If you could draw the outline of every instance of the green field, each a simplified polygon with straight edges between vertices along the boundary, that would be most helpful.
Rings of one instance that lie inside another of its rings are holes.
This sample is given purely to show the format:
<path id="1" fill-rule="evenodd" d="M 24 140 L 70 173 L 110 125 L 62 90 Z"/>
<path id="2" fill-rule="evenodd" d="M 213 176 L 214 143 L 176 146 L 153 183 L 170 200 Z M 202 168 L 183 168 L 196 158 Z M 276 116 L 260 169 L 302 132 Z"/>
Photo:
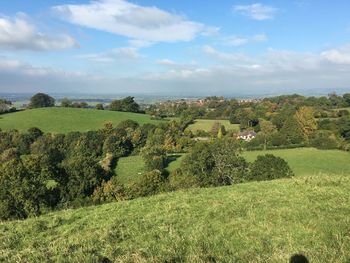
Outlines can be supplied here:
<path id="1" fill-rule="evenodd" d="M 145 166 L 145 164 L 141 156 L 131 156 L 127 157 L 119 158 L 115 172 L 121 182 L 127 184 L 131 182 L 137 181 L 146 171 Z M 169 172 L 171 172 L 180 167 L 181 161 L 183 159 L 184 155 L 175 155 L 169 157 L 170 161 L 167 168 L 165 169 Z"/>
<path id="2" fill-rule="evenodd" d="M 193 132 L 200 130 L 204 130 L 205 131 L 210 132 L 213 125 L 218 122 L 225 126 L 225 129 L 228 130 L 239 131 L 239 125 L 237 124 L 232 124 L 227 120 L 214 120 L 200 119 L 196 119 L 193 125 L 192 123 L 187 129 L 192 131 Z"/>
<path id="3" fill-rule="evenodd" d="M 330 174 L 350 174 L 350 153 L 342 151 L 336 150 L 319 150 L 312 148 L 299 148 L 295 149 L 274 150 L 262 151 L 257 151 L 245 152 L 244 156 L 247 160 L 251 162 L 255 160 L 258 155 L 263 155 L 269 153 L 282 158 L 286 160 L 294 172 L 297 176 L 312 175 L 323 174 L 321 173 Z"/>
<path id="4" fill-rule="evenodd" d="M 119 179 L 122 183 L 128 183 L 136 181 L 146 172 L 145 165 L 145 164 L 141 156 L 131 156 L 127 157 L 124 157 L 119 159 L 117 163 L 117 166 L 115 172 Z"/>
<path id="5" fill-rule="evenodd" d="M 253 162 L 258 155 L 263 155 L 269 153 L 282 158 L 286 160 L 294 172 L 296 176 L 301 176 L 325 174 L 336 174 L 341 175 L 343 174 L 350 175 L 350 153 L 336 150 L 319 150 L 312 148 L 298 148 L 296 149 L 273 150 L 265 151 L 258 151 L 244 152 L 243 155 L 249 162 Z M 122 182 L 126 183 L 132 181 L 131 177 L 136 180 L 145 173 L 144 162 L 140 156 L 129 156 L 131 157 L 120 158 L 117 165 L 116 172 Z M 187 154 L 181 154 L 175 159 L 171 160 L 167 168 L 169 172 L 173 171 L 180 167 L 182 161 Z"/>
<path id="6" fill-rule="evenodd" d="M 265 262 L 274 263 L 286 262 L 293 253 L 303 253 L 312 262 L 346 263 L 350 258 L 350 235 L 349 231 L 350 221 L 350 176 L 325 176 L 303 177 L 265 182 L 255 182 L 228 187 L 201 189 L 194 189 L 99 206 L 57 212 L 36 218 L 26 220 L 0 223 L 0 262 L 243 262 Z"/>
<path id="7" fill-rule="evenodd" d="M 80 131 L 82 132 L 92 130 L 97 130 L 103 127 L 103 124 L 111 120 L 115 125 L 124 120 L 131 119 L 141 124 L 150 123 L 157 123 L 160 121 L 151 120 L 150 116 L 143 114 L 129 113 L 125 112 L 101 111 L 93 109 L 61 108 L 57 106 L 53 108 L 45 108 L 35 109 L 0 115 L 0 128 L 4 130 L 15 129 L 22 131 L 25 131 L 33 127 L 37 127 L 45 132 L 66 133 L 72 131 Z"/>

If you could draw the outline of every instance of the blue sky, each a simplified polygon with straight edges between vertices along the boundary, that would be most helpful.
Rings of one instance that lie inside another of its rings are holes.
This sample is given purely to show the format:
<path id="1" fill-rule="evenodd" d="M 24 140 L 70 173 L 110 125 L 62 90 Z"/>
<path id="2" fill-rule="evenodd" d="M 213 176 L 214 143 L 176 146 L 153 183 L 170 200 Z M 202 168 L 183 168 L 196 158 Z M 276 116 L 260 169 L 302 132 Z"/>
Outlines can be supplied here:
<path id="1" fill-rule="evenodd" d="M 324 0 L 258 1 L 208 1 L 192 0 L 185 1 L 145 0 L 132 1 L 116 0 L 65 0 L 40 0 L 32 1 L 12 0 L 0 4 L 0 92 L 7 92 L 94 93 L 150 93 L 175 94 L 179 92 L 185 94 L 262 94 L 292 92 L 310 92 L 322 89 L 350 89 L 350 2 L 345 0 L 329 1 Z"/>

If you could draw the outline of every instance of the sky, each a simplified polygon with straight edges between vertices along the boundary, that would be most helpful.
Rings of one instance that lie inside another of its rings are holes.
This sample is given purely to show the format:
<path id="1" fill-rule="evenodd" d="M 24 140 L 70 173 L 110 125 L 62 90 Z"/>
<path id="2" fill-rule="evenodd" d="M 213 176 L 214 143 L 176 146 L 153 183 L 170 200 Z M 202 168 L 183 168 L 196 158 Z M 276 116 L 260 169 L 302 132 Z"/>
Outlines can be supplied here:
<path id="1" fill-rule="evenodd" d="M 0 2 L 0 93 L 31 93 L 35 92 L 97 94 L 157 94 L 218 95 L 304 93 L 318 93 L 322 90 L 339 90 L 350 91 L 350 0 L 271 0 L 267 1 L 191 0 L 170 1 L 166 0 L 39 0 L 32 1 L 12 0 Z"/>

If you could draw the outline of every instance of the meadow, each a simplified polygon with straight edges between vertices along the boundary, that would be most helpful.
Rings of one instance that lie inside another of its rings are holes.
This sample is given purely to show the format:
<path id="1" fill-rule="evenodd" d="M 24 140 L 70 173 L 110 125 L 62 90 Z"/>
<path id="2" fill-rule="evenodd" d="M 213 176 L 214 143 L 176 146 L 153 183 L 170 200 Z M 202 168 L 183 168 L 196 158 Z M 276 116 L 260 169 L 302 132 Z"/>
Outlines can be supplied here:
<path id="1" fill-rule="evenodd" d="M 289 257 L 295 253 L 302 253 L 312 262 L 325 262 L 342 263 L 350 259 L 350 238 L 349 234 L 350 216 L 350 176 L 321 176 L 297 177 L 266 182 L 254 182 L 227 187 L 189 190 L 97 206 L 61 211 L 21 221 L 0 222 L 0 262 L 253 262 L 288 262 Z"/>
<path id="2" fill-rule="evenodd" d="M 140 179 L 144 173 L 146 173 L 145 163 L 141 156 L 130 156 L 128 157 L 124 157 L 119 159 L 117 163 L 117 168 L 116 166 L 115 172 L 121 182 L 126 184 L 134 182 Z M 185 155 L 173 155 L 169 157 L 169 161 L 168 165 L 166 169 L 169 173 L 175 170 L 180 167 L 181 162 Z"/>
<path id="3" fill-rule="evenodd" d="M 272 150 L 264 151 L 256 151 L 244 152 L 243 156 L 248 162 L 252 162 L 256 159 L 258 155 L 271 154 L 278 156 L 286 160 L 297 177 L 298 176 L 304 176 L 325 174 L 332 175 L 336 174 L 339 175 L 350 175 L 350 167 L 349 163 L 350 159 L 350 153 L 337 150 L 320 150 L 313 148 L 299 148 L 295 149 Z M 119 158 L 116 169 L 116 173 L 121 182 L 126 183 L 137 181 L 146 171 L 144 162 L 141 156 L 128 156 L 130 157 Z M 181 163 L 187 154 L 179 154 L 169 157 L 170 161 L 166 169 L 169 173 L 181 167 Z"/>
<path id="4" fill-rule="evenodd" d="M 193 132 L 200 130 L 204 130 L 205 131 L 210 132 L 212 128 L 215 123 L 220 123 L 225 126 L 225 129 L 228 130 L 239 131 L 239 124 L 232 124 L 228 121 L 230 120 L 218 120 L 200 119 L 196 119 L 193 124 L 189 125 L 189 126 L 187 129 Z"/>
<path id="5" fill-rule="evenodd" d="M 97 130 L 103 128 L 104 123 L 111 121 L 115 125 L 124 120 L 130 119 L 135 121 L 142 125 L 146 123 L 159 123 L 159 121 L 153 120 L 152 121 L 149 115 L 125 112 L 117 112 L 113 111 L 89 109 L 69 108 L 54 107 L 52 108 L 42 108 L 22 111 L 0 115 L 0 128 L 4 130 L 16 129 L 20 131 L 25 131 L 35 126 L 45 132 L 62 133 L 67 133 L 73 131 L 85 132 L 91 130 Z"/>
<path id="6" fill-rule="evenodd" d="M 295 149 L 272 150 L 262 151 L 254 151 L 244 152 L 243 156 L 250 162 L 254 161 L 258 155 L 271 154 L 278 156 L 286 160 L 294 172 L 298 176 L 310 175 L 327 174 L 350 175 L 350 167 L 349 163 L 350 159 L 350 153 L 342 151 L 336 150 L 320 150 L 313 148 L 297 148 Z"/>

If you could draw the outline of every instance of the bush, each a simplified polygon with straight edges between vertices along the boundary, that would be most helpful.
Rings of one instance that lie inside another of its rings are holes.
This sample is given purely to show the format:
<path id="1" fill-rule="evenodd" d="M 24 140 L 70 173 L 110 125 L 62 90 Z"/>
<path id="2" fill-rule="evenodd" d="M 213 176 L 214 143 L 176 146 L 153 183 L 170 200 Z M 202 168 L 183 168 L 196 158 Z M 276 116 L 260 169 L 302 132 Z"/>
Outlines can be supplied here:
<path id="1" fill-rule="evenodd" d="M 182 173 L 180 169 L 178 169 L 173 172 L 170 175 L 168 179 L 168 190 L 173 191 L 179 190 L 181 189 L 185 189 L 192 188 L 200 186 L 196 177 L 192 175 Z"/>
<path id="2" fill-rule="evenodd" d="M 271 154 L 267 154 L 263 156 L 258 156 L 256 160 L 252 163 L 250 167 L 249 180 L 257 181 L 270 180 L 282 178 L 287 178 L 293 176 L 294 174 L 287 162 L 283 159 L 275 156 Z"/>
<path id="3" fill-rule="evenodd" d="M 140 180 L 132 185 L 130 190 L 131 192 L 131 196 L 134 198 L 138 197 L 142 197 L 150 195 L 153 195 L 160 192 L 162 188 L 165 181 L 163 176 L 162 175 L 161 171 L 157 170 L 154 170 L 145 174 L 144 174 Z"/>

